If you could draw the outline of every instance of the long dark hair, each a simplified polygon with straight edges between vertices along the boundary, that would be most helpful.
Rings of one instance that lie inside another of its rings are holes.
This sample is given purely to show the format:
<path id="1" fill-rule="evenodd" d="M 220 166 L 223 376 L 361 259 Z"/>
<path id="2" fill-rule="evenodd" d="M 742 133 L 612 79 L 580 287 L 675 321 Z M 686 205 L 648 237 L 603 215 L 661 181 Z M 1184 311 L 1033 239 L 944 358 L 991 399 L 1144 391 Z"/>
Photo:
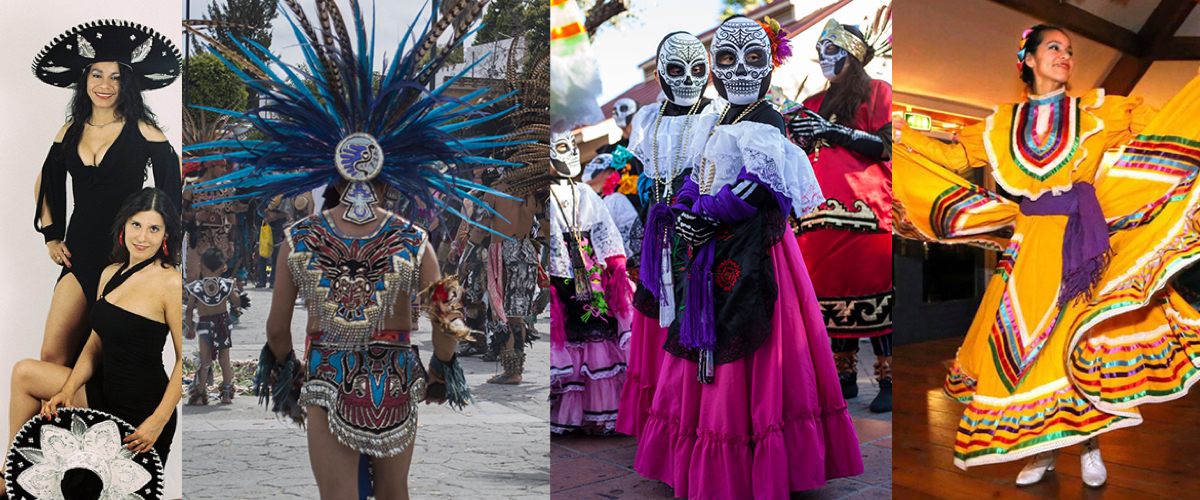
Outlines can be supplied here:
<path id="1" fill-rule="evenodd" d="M 1046 32 L 1053 31 L 1057 31 L 1067 36 L 1066 31 L 1059 27 L 1052 25 L 1040 24 L 1030 28 L 1030 34 L 1025 39 L 1025 45 L 1026 55 L 1035 54 L 1038 48 L 1043 41 Z M 1020 78 L 1031 92 L 1034 88 L 1035 84 L 1035 77 L 1033 69 L 1029 66 L 1025 64 L 1022 58 L 1021 67 Z"/>
<path id="2" fill-rule="evenodd" d="M 866 44 L 865 37 L 857 27 L 843 24 L 842 28 L 862 40 L 867 47 L 867 51 L 862 62 L 851 54 L 847 53 L 845 65 L 843 69 L 844 76 L 842 81 L 836 84 L 830 83 L 825 99 L 827 103 L 823 103 L 822 107 L 824 111 L 820 113 L 822 117 L 828 119 L 832 116 L 836 116 L 838 124 L 852 128 L 856 128 L 858 109 L 865 102 L 869 101 L 871 92 L 870 85 L 871 79 L 865 70 L 865 66 L 873 59 L 876 49 Z M 868 116 L 874 116 L 873 109 Z"/>
<path id="3" fill-rule="evenodd" d="M 121 240 L 121 234 L 127 221 L 139 212 L 155 211 L 163 218 L 166 232 L 166 241 L 167 253 L 160 246 L 153 258 L 160 258 L 165 266 L 178 266 L 181 262 L 182 221 L 180 216 L 163 190 L 153 187 L 147 187 L 127 198 L 115 217 L 111 232 L 114 246 L 109 258 L 115 263 L 128 263 L 129 257 L 128 250 Z"/>
<path id="4" fill-rule="evenodd" d="M 144 102 L 139 81 L 132 69 L 125 65 L 119 63 L 119 90 L 115 108 L 115 116 L 130 121 L 145 121 L 159 129 L 156 116 Z M 69 106 L 69 114 L 68 119 L 77 123 L 85 122 L 91 118 L 93 105 L 87 91 L 87 82 L 92 70 L 90 65 L 81 74 L 75 86 L 74 93 Z M 73 129 L 82 131 L 82 127 L 73 127 Z"/>

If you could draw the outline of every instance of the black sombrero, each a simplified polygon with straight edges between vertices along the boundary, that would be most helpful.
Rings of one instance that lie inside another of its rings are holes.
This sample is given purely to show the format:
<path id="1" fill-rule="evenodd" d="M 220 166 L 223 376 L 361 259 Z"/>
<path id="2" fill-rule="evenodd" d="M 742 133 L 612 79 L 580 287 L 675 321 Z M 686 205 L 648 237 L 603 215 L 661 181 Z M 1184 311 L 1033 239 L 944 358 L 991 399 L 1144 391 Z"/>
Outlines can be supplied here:
<path id="1" fill-rule="evenodd" d="M 91 21 L 75 27 L 56 37 L 39 52 L 32 65 L 32 72 L 42 81 L 58 87 L 71 88 L 79 81 L 81 73 L 92 64 L 98 62 L 116 62 L 132 69 L 137 76 L 143 90 L 152 90 L 170 85 L 180 74 L 180 53 L 173 42 L 149 27 L 130 21 L 109 19 Z"/>
<path id="2" fill-rule="evenodd" d="M 65 499 L 83 498 L 145 500 L 162 498 L 163 493 L 163 468 L 156 450 L 138 454 L 126 449 L 121 440 L 135 432 L 135 428 L 121 419 L 101 411 L 83 408 L 61 408 L 57 417 L 47 419 L 39 414 L 28 421 L 17 434 L 7 457 L 5 481 L 10 499 Z"/>

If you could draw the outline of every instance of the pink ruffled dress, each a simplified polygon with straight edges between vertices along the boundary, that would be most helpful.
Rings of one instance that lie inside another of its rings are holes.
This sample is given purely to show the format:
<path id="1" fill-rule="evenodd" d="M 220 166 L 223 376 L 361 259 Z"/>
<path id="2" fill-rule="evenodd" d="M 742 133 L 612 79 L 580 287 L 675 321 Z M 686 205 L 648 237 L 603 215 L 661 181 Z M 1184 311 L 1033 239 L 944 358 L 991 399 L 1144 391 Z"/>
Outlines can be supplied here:
<path id="1" fill-rule="evenodd" d="M 551 200 L 549 213 L 551 251 L 549 273 L 554 289 L 552 294 L 551 361 L 551 431 L 557 433 L 576 431 L 601 434 L 614 432 L 627 362 L 627 353 L 623 346 L 629 337 L 632 308 L 631 303 L 632 289 L 626 272 L 623 240 L 603 202 L 587 185 L 573 184 L 574 196 L 564 193 Z M 571 260 L 572 247 L 577 234 L 579 238 L 585 281 L 581 286 L 588 292 L 580 294 Z"/>
<path id="2" fill-rule="evenodd" d="M 669 483 L 679 497 L 694 499 L 787 499 L 791 492 L 822 487 L 830 479 L 859 475 L 864 471 L 857 437 L 841 393 L 823 318 L 800 249 L 781 216 L 791 206 L 801 215 L 824 201 L 806 156 L 774 127 L 762 123 L 746 122 L 719 126 L 697 152 L 696 159 L 707 158 L 710 173 L 697 161 L 692 180 L 702 174 L 714 177 L 710 192 L 700 193 L 698 183 L 689 181 L 680 193 L 681 206 L 723 222 L 713 240 L 690 252 L 680 278 L 690 282 L 675 289 L 680 315 L 667 334 L 651 404 L 639 433 L 635 469 L 644 476 Z M 717 345 L 711 383 L 701 383 L 697 373 L 704 349 L 689 347 L 688 324 L 699 311 L 706 311 Z M 772 194 L 776 204 L 758 211 L 730 193 L 730 186 L 747 179 L 757 182 Z M 708 274 L 705 294 L 696 294 L 695 277 Z"/>

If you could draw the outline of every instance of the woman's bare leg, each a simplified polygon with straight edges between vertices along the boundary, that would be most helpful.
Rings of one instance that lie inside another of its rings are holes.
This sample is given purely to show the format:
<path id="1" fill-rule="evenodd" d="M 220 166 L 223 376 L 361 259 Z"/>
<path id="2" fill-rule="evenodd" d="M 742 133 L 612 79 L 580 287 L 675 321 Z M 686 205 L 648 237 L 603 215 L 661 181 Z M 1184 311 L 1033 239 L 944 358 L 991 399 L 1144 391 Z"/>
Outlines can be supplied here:
<path id="1" fill-rule="evenodd" d="M 87 301 L 81 286 L 73 274 L 67 274 L 55 286 L 45 327 L 43 344 L 40 355 L 41 360 L 62 366 L 72 363 L 73 359 L 81 344 L 86 340 L 87 329 Z"/>
<path id="2" fill-rule="evenodd" d="M 5 456 L 17 433 L 28 420 L 41 411 L 42 401 L 50 399 L 61 391 L 71 373 L 71 369 L 53 363 L 25 358 L 14 365 L 11 380 L 9 415 L 10 424 L 8 438 L 5 447 Z M 85 390 L 82 386 L 75 395 L 72 402 L 74 406 L 87 407 Z M 0 492 L 5 486 L 0 482 Z M 4 467 L 0 462 L 0 471 Z"/>
<path id="3" fill-rule="evenodd" d="M 414 442 L 401 454 L 391 457 L 372 459 L 374 468 L 374 491 L 376 500 L 409 500 L 409 494 L 407 481 L 415 443 L 415 435 Z"/>
<path id="4" fill-rule="evenodd" d="M 327 413 L 323 408 L 315 406 L 307 406 L 308 447 L 312 469 L 317 482 L 320 494 L 322 500 L 358 500 L 358 471 L 360 454 L 339 442 L 330 431 Z"/>

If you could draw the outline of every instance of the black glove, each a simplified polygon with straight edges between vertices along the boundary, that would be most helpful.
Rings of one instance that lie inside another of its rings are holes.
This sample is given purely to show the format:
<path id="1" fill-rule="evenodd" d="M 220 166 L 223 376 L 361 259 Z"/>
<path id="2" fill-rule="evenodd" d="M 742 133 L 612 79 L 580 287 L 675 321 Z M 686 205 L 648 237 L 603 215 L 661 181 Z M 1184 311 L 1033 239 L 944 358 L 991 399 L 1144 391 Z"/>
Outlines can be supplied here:
<path id="1" fill-rule="evenodd" d="M 834 130 L 834 125 L 818 114 L 804 107 L 798 116 L 789 122 L 787 126 L 790 135 L 795 141 L 799 138 L 812 139 L 824 139 L 829 140 L 831 134 Z"/>
<path id="2" fill-rule="evenodd" d="M 718 222 L 695 212 L 685 210 L 681 210 L 676 218 L 675 225 L 675 231 L 685 241 L 694 246 L 701 246 L 715 235 L 718 226 Z"/>
<path id="3" fill-rule="evenodd" d="M 866 132 L 830 122 L 811 110 L 802 108 L 802 114 L 788 123 L 789 135 L 798 144 L 813 143 L 819 140 L 823 140 L 869 157 L 886 160 L 890 158 L 890 146 L 891 128 L 890 123 L 875 133 Z"/>

